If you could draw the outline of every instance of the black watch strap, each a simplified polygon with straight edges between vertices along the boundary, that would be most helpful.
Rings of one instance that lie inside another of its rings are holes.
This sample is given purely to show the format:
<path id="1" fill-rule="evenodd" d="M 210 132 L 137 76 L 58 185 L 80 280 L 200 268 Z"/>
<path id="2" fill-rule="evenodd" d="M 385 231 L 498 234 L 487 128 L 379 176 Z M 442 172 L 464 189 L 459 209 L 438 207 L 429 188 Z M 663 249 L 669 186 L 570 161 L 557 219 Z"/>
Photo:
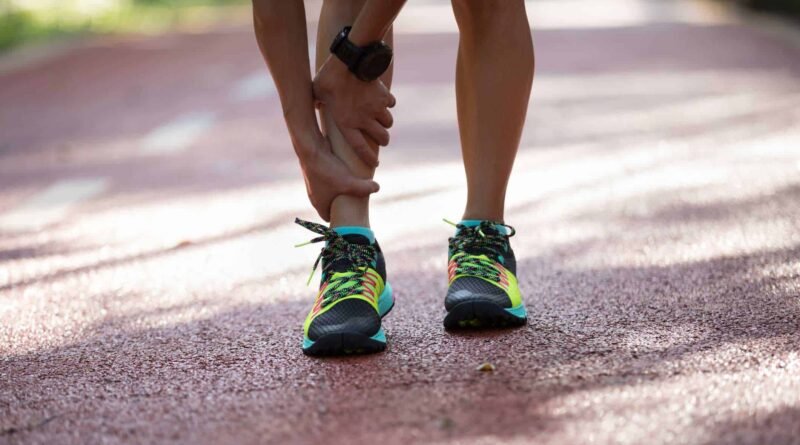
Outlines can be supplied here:
<path id="1" fill-rule="evenodd" d="M 359 61 L 363 54 L 363 50 L 351 42 L 348 37 L 351 27 L 349 26 L 343 29 L 331 45 L 330 52 L 338 57 L 352 72 L 356 69 Z"/>

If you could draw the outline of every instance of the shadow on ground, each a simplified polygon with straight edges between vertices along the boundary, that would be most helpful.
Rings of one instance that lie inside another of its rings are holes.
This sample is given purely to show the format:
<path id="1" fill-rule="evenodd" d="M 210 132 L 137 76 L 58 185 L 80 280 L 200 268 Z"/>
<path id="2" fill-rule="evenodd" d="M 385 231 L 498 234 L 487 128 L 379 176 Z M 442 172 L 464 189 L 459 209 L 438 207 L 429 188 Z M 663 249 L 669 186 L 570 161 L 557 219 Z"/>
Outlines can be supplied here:
<path id="1" fill-rule="evenodd" d="M 234 306 L 203 319 L 146 329 L 135 328 L 142 319 L 171 312 L 178 314 L 186 308 L 168 307 L 153 313 L 133 313 L 121 318 L 115 316 L 86 329 L 86 339 L 78 343 L 2 358 L 3 375 L 15 385 L 3 388 L 2 399 L 15 404 L 14 412 L 5 412 L 2 437 L 17 440 L 35 439 L 38 434 L 66 434 L 72 430 L 91 431 L 90 437 L 202 440 L 284 441 L 303 442 L 345 433 L 353 443 L 419 437 L 449 441 L 487 437 L 530 440 L 555 433 L 580 414 L 585 422 L 600 421 L 608 414 L 594 413 L 594 419 L 578 405 L 553 412 L 551 406 L 582 394 L 601 394 L 706 375 L 745 372 L 799 349 L 800 311 L 787 283 L 798 278 L 759 276 L 758 270 L 792 264 L 800 254 L 800 246 L 666 266 L 575 269 L 565 266 L 582 248 L 574 245 L 519 262 L 531 317 L 529 325 L 521 330 L 451 336 L 441 329 L 441 286 L 433 286 L 441 277 L 420 270 L 390 277 L 398 293 L 397 311 L 386 320 L 390 350 L 378 356 L 324 360 L 303 357 L 299 349 L 300 325 L 308 301 Z M 704 425 L 721 435 L 707 443 L 757 443 L 749 434 L 787 444 L 795 431 L 797 410 L 788 408 L 761 420 L 738 423 L 719 418 Z M 483 375 L 474 368 L 485 359 L 498 365 L 495 375 Z M 415 252 L 396 252 L 395 257 L 439 255 L 438 248 L 424 248 Z M 617 406 L 619 416 L 638 409 L 646 399 Z M 70 408 L 76 397 L 88 402 L 79 413 Z M 226 297 L 221 295 L 194 304 L 201 305 Z M 186 421 L 198 426 L 192 433 L 185 430 Z M 364 414 L 381 412 L 380 418 Z"/>

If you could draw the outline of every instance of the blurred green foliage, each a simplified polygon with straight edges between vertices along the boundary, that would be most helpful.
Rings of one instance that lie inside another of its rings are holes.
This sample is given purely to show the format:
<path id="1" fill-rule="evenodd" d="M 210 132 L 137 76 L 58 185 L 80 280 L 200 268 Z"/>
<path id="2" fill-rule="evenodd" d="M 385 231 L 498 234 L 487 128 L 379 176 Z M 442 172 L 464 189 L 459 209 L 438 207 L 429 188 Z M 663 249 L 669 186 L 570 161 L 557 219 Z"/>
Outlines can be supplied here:
<path id="1" fill-rule="evenodd" d="M 23 42 L 35 40 L 88 33 L 129 32 L 145 32 L 162 30 L 184 19 L 194 11 L 216 7 L 246 4 L 249 0 L 0 0 L 0 52 Z M 800 19 L 800 0 L 723 0 L 743 5 L 755 10 L 776 13 Z"/>
<path id="2" fill-rule="evenodd" d="M 131 32 L 146 32 L 162 30 L 193 15 L 218 7 L 247 4 L 249 0 L 0 0 L 0 52 L 24 42 L 88 33 Z"/>

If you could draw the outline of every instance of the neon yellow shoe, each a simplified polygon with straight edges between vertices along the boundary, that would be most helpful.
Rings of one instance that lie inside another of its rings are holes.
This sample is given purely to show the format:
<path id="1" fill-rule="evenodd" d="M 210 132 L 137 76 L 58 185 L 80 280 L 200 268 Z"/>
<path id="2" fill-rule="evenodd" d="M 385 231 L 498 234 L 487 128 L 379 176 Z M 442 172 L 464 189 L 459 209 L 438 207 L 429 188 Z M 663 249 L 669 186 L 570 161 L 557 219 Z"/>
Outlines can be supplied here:
<path id="1" fill-rule="evenodd" d="M 501 327 L 520 326 L 527 322 L 526 310 L 522 300 L 516 276 L 516 262 L 514 253 L 508 239 L 515 234 L 514 228 L 499 222 L 469 220 L 456 224 L 449 222 L 457 228 L 456 234 L 449 239 L 449 286 L 445 301 L 445 307 L 448 312 L 444 320 L 445 329 Z"/>
<path id="2" fill-rule="evenodd" d="M 312 276 L 321 259 L 322 265 L 322 276 L 316 300 L 304 323 L 303 352 L 309 355 L 334 355 L 371 353 L 386 350 L 386 337 L 380 321 L 394 306 L 391 287 L 386 281 L 385 262 L 379 246 L 369 230 L 365 229 L 368 233 L 340 233 L 322 225 L 297 219 L 296 223 L 322 236 L 301 245 L 326 241 L 313 267 Z"/>

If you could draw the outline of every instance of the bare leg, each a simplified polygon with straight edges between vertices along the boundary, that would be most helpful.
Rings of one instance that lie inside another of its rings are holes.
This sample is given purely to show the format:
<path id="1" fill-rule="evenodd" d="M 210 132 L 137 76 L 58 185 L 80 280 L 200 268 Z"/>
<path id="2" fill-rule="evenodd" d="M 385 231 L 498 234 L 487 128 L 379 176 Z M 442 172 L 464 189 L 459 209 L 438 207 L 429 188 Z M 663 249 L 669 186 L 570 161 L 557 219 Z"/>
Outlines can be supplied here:
<path id="1" fill-rule="evenodd" d="M 329 47 L 335 36 L 344 26 L 352 25 L 363 6 L 365 0 L 325 0 L 321 11 L 316 44 L 316 68 L 318 69 L 327 58 L 329 54 Z M 331 227 L 348 226 L 356 226 L 369 227 L 369 199 L 342 195 L 333 200 L 331 211 Z M 356 176 L 366 178 L 372 178 L 374 174 L 374 169 L 364 164 L 357 156 L 354 150 L 347 144 L 328 113 L 322 108 L 320 112 L 322 126 L 331 143 L 334 154 L 341 159 Z M 393 64 L 381 78 L 386 86 L 390 88 L 393 68 Z M 392 30 L 390 29 L 385 40 L 391 46 L 392 38 Z M 377 143 L 372 145 L 377 148 Z"/>
<path id="2" fill-rule="evenodd" d="M 533 43 L 523 0 L 451 0 L 460 33 L 456 72 L 456 90 L 459 128 L 468 187 L 468 196 L 463 218 L 503 221 L 506 190 L 524 124 L 533 77 L 534 63 Z"/>

